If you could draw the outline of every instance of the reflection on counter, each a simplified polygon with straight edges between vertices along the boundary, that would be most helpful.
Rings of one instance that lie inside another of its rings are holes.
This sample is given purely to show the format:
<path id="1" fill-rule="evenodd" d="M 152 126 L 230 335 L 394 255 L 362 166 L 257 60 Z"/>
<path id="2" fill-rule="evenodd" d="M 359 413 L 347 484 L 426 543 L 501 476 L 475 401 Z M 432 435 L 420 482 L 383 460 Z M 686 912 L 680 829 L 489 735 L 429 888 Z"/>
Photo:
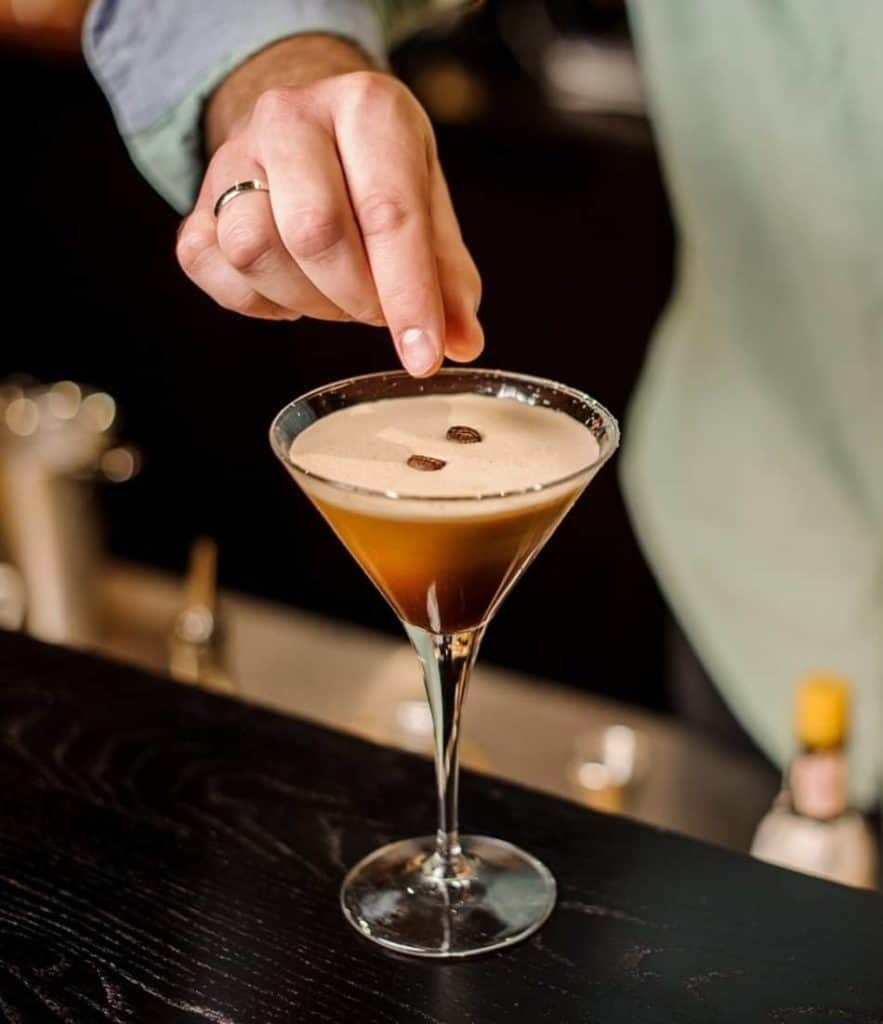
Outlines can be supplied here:
<path id="1" fill-rule="evenodd" d="M 758 768 L 756 760 L 711 744 L 666 717 L 534 677 L 483 664 L 478 666 L 469 694 L 462 754 L 466 766 L 567 799 L 585 800 L 573 783 L 574 753 L 596 750 L 585 738 L 604 734 L 605 726 L 624 726 L 635 735 L 633 778 L 625 787 L 624 812 L 640 820 L 747 851 L 756 825 L 775 794 L 778 778 Z M 365 739 L 429 755 L 424 692 L 411 648 L 403 640 L 222 589 L 226 641 L 224 665 L 236 684 L 239 697 L 361 736 Z M 102 581 L 104 635 L 101 650 L 109 655 L 165 673 L 169 625 L 181 608 L 181 583 L 172 576 L 136 566 L 110 564 Z M 627 764 L 625 732 L 612 732 L 613 763 Z M 464 798 L 463 817 L 469 827 L 468 788 Z"/>

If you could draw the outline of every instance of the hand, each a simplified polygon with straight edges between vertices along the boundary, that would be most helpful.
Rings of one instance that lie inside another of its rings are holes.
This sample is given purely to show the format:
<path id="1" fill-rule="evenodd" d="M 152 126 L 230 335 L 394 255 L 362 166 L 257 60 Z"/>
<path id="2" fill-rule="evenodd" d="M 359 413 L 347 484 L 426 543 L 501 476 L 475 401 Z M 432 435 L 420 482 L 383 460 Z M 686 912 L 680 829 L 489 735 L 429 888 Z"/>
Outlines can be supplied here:
<path id="1" fill-rule="evenodd" d="M 195 207 L 180 229 L 176 254 L 186 274 L 220 305 L 252 317 L 293 320 L 301 316 L 387 325 L 404 367 L 417 377 L 435 373 L 445 355 L 462 362 L 476 358 L 484 344 L 476 313 L 481 289 L 479 275 L 462 239 L 439 162 L 430 122 L 414 96 L 393 77 L 370 69 L 357 49 L 329 36 L 295 37 L 268 49 L 233 73 L 211 100 L 206 113 L 207 146 L 212 154 Z M 212 210 L 218 197 L 234 183 L 251 178 L 267 183 L 270 191 L 240 194 L 222 208 L 216 221 Z"/>

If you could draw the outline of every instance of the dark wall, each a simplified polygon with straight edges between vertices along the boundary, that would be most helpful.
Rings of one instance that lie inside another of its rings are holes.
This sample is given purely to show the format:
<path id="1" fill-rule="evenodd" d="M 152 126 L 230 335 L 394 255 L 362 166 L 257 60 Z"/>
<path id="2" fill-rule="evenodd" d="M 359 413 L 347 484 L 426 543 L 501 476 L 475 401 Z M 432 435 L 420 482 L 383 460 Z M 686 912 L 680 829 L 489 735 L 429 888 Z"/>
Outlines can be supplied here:
<path id="1" fill-rule="evenodd" d="M 146 461 L 139 479 L 106 493 L 111 549 L 121 556 L 180 570 L 191 538 L 207 531 L 220 539 L 225 584 L 385 629 L 397 629 L 389 611 L 276 464 L 265 437 L 275 410 L 298 393 L 331 379 L 392 366 L 393 352 L 383 332 L 362 327 L 250 322 L 217 309 L 182 278 L 172 257 L 177 218 L 135 173 L 116 135 L 106 104 L 83 68 L 6 54 L 0 68 L 6 111 L 14 188 L 7 190 L 6 299 L 0 375 L 21 370 L 43 379 L 72 378 L 108 389 L 117 398 L 124 415 L 124 435 L 142 447 Z M 485 281 L 484 321 L 489 342 L 481 363 L 560 379 L 595 394 L 621 416 L 638 370 L 649 333 L 669 288 L 672 232 L 649 133 L 642 122 L 599 121 L 597 130 L 559 123 L 506 58 L 487 21 L 475 23 L 452 40 L 417 43 L 399 57 L 404 74 L 442 46 L 483 69 L 494 103 L 480 123 L 439 129 L 440 147 L 461 221 Z M 662 702 L 659 667 L 664 610 L 630 532 L 613 467 L 601 475 L 502 610 L 486 641 L 486 658 L 659 707 Z"/>

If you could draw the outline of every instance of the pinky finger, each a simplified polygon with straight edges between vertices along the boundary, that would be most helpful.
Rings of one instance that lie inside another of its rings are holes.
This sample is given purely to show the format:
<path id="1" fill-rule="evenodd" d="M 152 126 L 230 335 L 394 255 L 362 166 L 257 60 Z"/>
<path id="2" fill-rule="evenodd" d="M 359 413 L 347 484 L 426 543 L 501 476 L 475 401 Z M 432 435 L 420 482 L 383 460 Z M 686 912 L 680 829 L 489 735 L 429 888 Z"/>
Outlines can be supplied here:
<path id="1" fill-rule="evenodd" d="M 278 305 L 255 291 L 247 279 L 228 262 L 218 246 L 216 229 L 213 220 L 207 220 L 205 213 L 196 212 L 182 225 L 176 245 L 176 257 L 185 274 L 203 291 L 219 305 L 227 309 L 249 317 L 278 320 L 295 320 L 300 316 Z"/>

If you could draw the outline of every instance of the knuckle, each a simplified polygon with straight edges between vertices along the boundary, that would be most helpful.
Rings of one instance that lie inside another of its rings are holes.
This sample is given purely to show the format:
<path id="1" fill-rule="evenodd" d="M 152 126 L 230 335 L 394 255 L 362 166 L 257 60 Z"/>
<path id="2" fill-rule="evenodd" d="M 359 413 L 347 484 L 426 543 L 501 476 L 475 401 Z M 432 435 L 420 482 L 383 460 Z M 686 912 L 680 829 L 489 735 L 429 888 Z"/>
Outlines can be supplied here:
<path id="1" fill-rule="evenodd" d="M 357 204 L 357 214 L 364 236 L 372 236 L 390 234 L 399 230 L 409 220 L 409 211 L 401 197 L 391 193 L 372 193 Z"/>
<path id="2" fill-rule="evenodd" d="M 219 240 L 221 249 L 230 264 L 236 269 L 245 274 L 259 272 L 272 257 L 274 252 L 273 239 L 258 226 L 250 223 L 243 218 L 239 219 L 229 226 L 224 226 L 219 232 Z"/>
<path id="3" fill-rule="evenodd" d="M 410 134 L 416 127 L 419 135 L 433 135 L 428 116 L 411 91 L 400 81 L 385 73 L 373 71 L 360 71 L 344 76 L 340 85 L 351 115 L 360 119 L 377 117 L 406 129 Z"/>
<path id="4" fill-rule="evenodd" d="M 344 238 L 344 231 L 340 215 L 336 211 L 316 208 L 308 208 L 297 212 L 289 216 L 283 230 L 283 237 L 289 250 L 296 259 L 320 260 L 329 255 Z"/>
<path id="5" fill-rule="evenodd" d="M 359 105 L 373 105 L 379 103 L 386 103 L 398 93 L 399 85 L 395 79 L 383 72 L 363 70 L 349 73 L 341 77 L 340 86 L 346 93 L 352 101 Z"/>
<path id="6" fill-rule="evenodd" d="M 389 75 L 381 72 L 359 71 L 340 76 L 336 84 L 339 91 L 337 100 L 350 125 L 376 123 L 386 132 L 391 129 L 404 140 L 412 144 L 416 142 L 425 147 L 430 158 L 435 158 L 436 146 L 433 129 L 429 116 L 417 98 L 405 84 Z"/>
<path id="7" fill-rule="evenodd" d="M 210 165 L 212 168 L 220 166 L 228 167 L 236 164 L 241 158 L 241 147 L 238 141 L 228 140 L 220 145 L 215 151 L 211 158 Z"/>
<path id="8" fill-rule="evenodd" d="M 267 90 L 260 95 L 254 106 L 254 118 L 263 123 L 272 122 L 289 117 L 296 111 L 297 107 L 295 96 L 293 90 L 281 87 L 275 87 Z"/>
<path id="9" fill-rule="evenodd" d="M 215 240 L 213 236 L 207 232 L 186 227 L 181 233 L 176 244 L 176 256 L 181 267 L 190 278 L 197 275 L 201 267 L 213 248 Z"/>

